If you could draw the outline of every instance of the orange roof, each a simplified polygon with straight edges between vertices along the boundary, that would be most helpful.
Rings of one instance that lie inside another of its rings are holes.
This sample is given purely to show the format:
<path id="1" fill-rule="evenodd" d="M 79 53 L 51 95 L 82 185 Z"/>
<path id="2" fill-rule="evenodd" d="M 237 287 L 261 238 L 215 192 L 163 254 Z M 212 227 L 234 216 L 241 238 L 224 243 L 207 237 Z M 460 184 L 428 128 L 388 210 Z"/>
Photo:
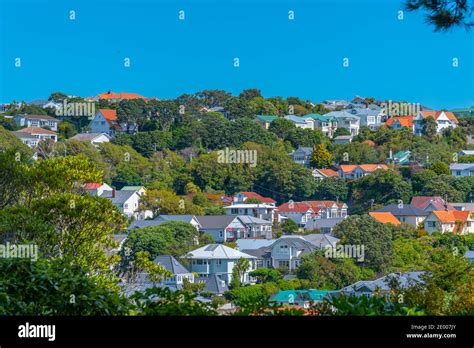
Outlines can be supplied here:
<path id="1" fill-rule="evenodd" d="M 447 117 L 450 120 L 456 123 L 458 123 L 458 121 L 456 117 L 452 112 L 446 111 L 435 111 L 431 110 L 427 111 L 421 111 L 422 118 L 433 117 L 436 121 L 443 112 Z"/>
<path id="2" fill-rule="evenodd" d="M 433 211 L 433 214 L 437 217 L 440 222 L 445 223 L 466 222 L 470 216 L 471 212 L 469 211 L 459 211 L 455 210 L 453 211 Z"/>
<path id="3" fill-rule="evenodd" d="M 392 213 L 388 212 L 369 212 L 369 215 L 373 218 L 379 222 L 384 224 L 389 223 L 396 225 L 400 225 L 401 224 L 400 222 Z"/>
<path id="4" fill-rule="evenodd" d="M 124 92 L 116 93 L 110 91 L 108 92 L 99 94 L 96 96 L 100 99 L 145 99 L 145 97 L 135 93 L 128 93 Z"/>
<path id="5" fill-rule="evenodd" d="M 340 165 L 340 170 L 346 173 L 348 173 L 352 172 L 358 167 L 360 167 L 363 171 L 368 172 L 373 172 L 379 169 L 387 170 L 388 166 L 384 164 L 362 164 L 360 165 Z"/>
<path id="6" fill-rule="evenodd" d="M 18 132 L 19 132 L 31 134 L 56 134 L 56 132 L 38 127 L 25 127 L 27 128 L 19 129 Z"/>
<path id="7" fill-rule="evenodd" d="M 390 126 L 396 121 L 398 121 L 402 127 L 413 127 L 413 121 L 414 117 L 412 116 L 402 116 L 400 117 L 392 117 L 388 119 L 385 123 L 385 125 Z"/>
<path id="8" fill-rule="evenodd" d="M 117 120 L 116 111 L 117 110 L 107 109 L 99 109 L 99 111 L 110 124 L 111 121 L 115 121 Z"/>
<path id="9" fill-rule="evenodd" d="M 331 169 L 318 169 L 319 172 L 324 175 L 328 177 L 337 177 L 339 176 L 337 172 Z"/>

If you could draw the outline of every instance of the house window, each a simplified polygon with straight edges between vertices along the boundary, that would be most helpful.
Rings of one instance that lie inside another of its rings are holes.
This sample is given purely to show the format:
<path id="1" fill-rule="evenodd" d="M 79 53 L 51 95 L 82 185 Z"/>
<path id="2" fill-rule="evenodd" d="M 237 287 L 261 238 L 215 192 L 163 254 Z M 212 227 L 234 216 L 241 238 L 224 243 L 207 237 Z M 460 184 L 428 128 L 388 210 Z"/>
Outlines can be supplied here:
<path id="1" fill-rule="evenodd" d="M 221 231 L 219 231 L 219 237 L 222 238 L 223 238 L 223 232 Z"/>
<path id="2" fill-rule="evenodd" d="M 367 121 L 369 123 L 375 123 L 375 117 L 373 116 L 368 116 Z"/>
<path id="3" fill-rule="evenodd" d="M 289 268 L 289 261 L 284 260 L 280 260 L 278 263 L 279 268 Z"/>
<path id="4" fill-rule="evenodd" d="M 456 176 L 461 176 L 461 171 L 456 171 Z"/>
<path id="5" fill-rule="evenodd" d="M 217 259 L 216 261 L 216 265 L 221 265 L 222 261 L 221 259 Z"/>
<path id="6" fill-rule="evenodd" d="M 231 209 L 231 214 L 234 215 L 238 214 L 238 209 L 234 208 Z"/>
<path id="7" fill-rule="evenodd" d="M 196 264 L 201 265 L 203 264 L 203 260 L 201 259 L 197 259 L 196 262 Z"/>
<path id="8" fill-rule="evenodd" d="M 434 228 L 435 226 L 435 222 L 433 221 L 427 221 L 427 227 Z"/>

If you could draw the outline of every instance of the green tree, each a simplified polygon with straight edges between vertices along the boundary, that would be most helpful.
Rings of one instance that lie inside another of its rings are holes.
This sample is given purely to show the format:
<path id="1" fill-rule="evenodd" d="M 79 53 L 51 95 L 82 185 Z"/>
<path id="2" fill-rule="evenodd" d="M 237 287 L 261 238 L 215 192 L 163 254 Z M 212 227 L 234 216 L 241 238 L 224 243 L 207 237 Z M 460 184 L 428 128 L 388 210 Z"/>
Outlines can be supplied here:
<path id="1" fill-rule="evenodd" d="M 298 232 L 298 225 L 291 219 L 285 219 L 280 225 L 280 226 L 282 229 L 283 234 L 288 235 L 294 234 Z"/>
<path id="2" fill-rule="evenodd" d="M 441 161 L 437 161 L 429 168 L 437 174 L 440 175 L 442 174 L 449 175 L 451 174 L 451 172 L 448 165 L 445 163 Z"/>
<path id="3" fill-rule="evenodd" d="M 341 178 L 337 177 L 329 177 L 324 179 L 317 182 L 316 187 L 314 194 L 314 198 L 318 200 L 334 200 L 347 201 L 348 197 L 349 190 L 348 185 L 346 179 Z"/>
<path id="4" fill-rule="evenodd" d="M 319 169 L 323 168 L 327 168 L 331 166 L 332 165 L 332 161 L 333 159 L 331 154 L 326 148 L 323 144 L 318 144 L 314 149 L 311 155 L 311 159 L 310 162 L 312 166 Z"/>

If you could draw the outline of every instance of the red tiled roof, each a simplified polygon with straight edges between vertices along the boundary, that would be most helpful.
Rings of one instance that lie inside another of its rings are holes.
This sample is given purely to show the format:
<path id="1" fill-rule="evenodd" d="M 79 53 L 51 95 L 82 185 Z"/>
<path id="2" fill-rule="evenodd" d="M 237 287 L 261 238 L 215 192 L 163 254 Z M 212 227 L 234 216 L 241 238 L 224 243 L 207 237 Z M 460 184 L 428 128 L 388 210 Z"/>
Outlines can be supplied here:
<path id="1" fill-rule="evenodd" d="M 253 192 L 242 192 L 242 194 L 246 196 L 248 200 L 249 199 L 252 198 L 260 200 L 263 203 L 276 203 L 276 201 L 271 198 L 261 196 L 260 194 Z"/>
<path id="2" fill-rule="evenodd" d="M 456 123 L 458 123 L 458 121 L 456 117 L 452 112 L 446 111 L 436 111 L 430 110 L 426 111 L 421 111 L 422 118 L 433 117 L 436 121 L 443 112 L 447 117 L 450 120 Z"/>
<path id="3" fill-rule="evenodd" d="M 337 177 L 339 176 L 337 172 L 331 169 L 318 169 L 318 171 L 322 174 L 327 177 Z"/>
<path id="4" fill-rule="evenodd" d="M 290 203 L 285 203 L 281 205 L 277 208 L 278 212 L 288 212 L 305 213 L 307 212 L 314 213 L 313 209 L 307 204 L 303 202 L 288 202 Z"/>
<path id="5" fill-rule="evenodd" d="M 396 121 L 398 121 L 401 125 L 403 127 L 413 127 L 413 121 L 414 117 L 412 116 L 402 116 L 398 117 L 392 117 L 388 119 L 385 123 L 385 125 L 390 126 Z"/>
<path id="6" fill-rule="evenodd" d="M 90 190 L 96 189 L 100 187 L 102 185 L 99 183 L 86 183 L 84 187 L 85 189 Z"/>
<path id="7" fill-rule="evenodd" d="M 38 127 L 25 127 L 27 128 L 19 129 L 18 132 L 19 132 L 31 134 L 56 134 L 56 132 Z"/>
<path id="8" fill-rule="evenodd" d="M 145 97 L 135 93 L 128 93 L 124 92 L 116 93 L 110 91 L 108 92 L 99 94 L 96 96 L 100 99 L 145 99 Z"/>
<path id="9" fill-rule="evenodd" d="M 117 119 L 116 110 L 110 109 L 99 109 L 99 111 L 109 123 L 112 121 L 116 121 Z"/>

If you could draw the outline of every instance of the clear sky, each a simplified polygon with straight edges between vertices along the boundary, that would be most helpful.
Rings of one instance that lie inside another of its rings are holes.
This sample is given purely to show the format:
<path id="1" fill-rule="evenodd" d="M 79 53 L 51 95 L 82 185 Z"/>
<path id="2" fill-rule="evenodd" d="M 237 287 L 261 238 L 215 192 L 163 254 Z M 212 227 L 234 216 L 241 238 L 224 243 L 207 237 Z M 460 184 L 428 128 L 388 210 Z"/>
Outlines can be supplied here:
<path id="1" fill-rule="evenodd" d="M 356 94 L 381 99 L 404 100 L 436 108 L 450 108 L 474 105 L 474 34 L 459 28 L 447 33 L 436 33 L 425 21 L 421 13 L 404 13 L 403 21 L 397 18 L 403 0 L 189 0 L 0 0 L 0 101 L 46 99 L 53 90 L 73 95 L 90 96 L 107 91 L 139 93 L 147 97 L 171 98 L 205 89 L 223 89 L 236 93 L 247 88 L 259 88 L 264 96 L 293 96 L 313 100 L 352 98 Z M 179 21 L 179 10 L 185 10 L 185 21 Z M 69 20 L 69 10 L 75 10 L 76 20 Z M 344 57 L 349 58 L 349 68 L 342 67 Z M 459 68 L 452 67 L 453 57 L 459 60 Z M 131 67 L 124 67 L 124 58 L 130 58 Z M 287 19 L 289 10 L 294 10 L 294 20 Z M 15 58 L 21 58 L 21 67 L 15 67 Z M 234 67 L 234 58 L 240 58 L 240 67 Z"/>

